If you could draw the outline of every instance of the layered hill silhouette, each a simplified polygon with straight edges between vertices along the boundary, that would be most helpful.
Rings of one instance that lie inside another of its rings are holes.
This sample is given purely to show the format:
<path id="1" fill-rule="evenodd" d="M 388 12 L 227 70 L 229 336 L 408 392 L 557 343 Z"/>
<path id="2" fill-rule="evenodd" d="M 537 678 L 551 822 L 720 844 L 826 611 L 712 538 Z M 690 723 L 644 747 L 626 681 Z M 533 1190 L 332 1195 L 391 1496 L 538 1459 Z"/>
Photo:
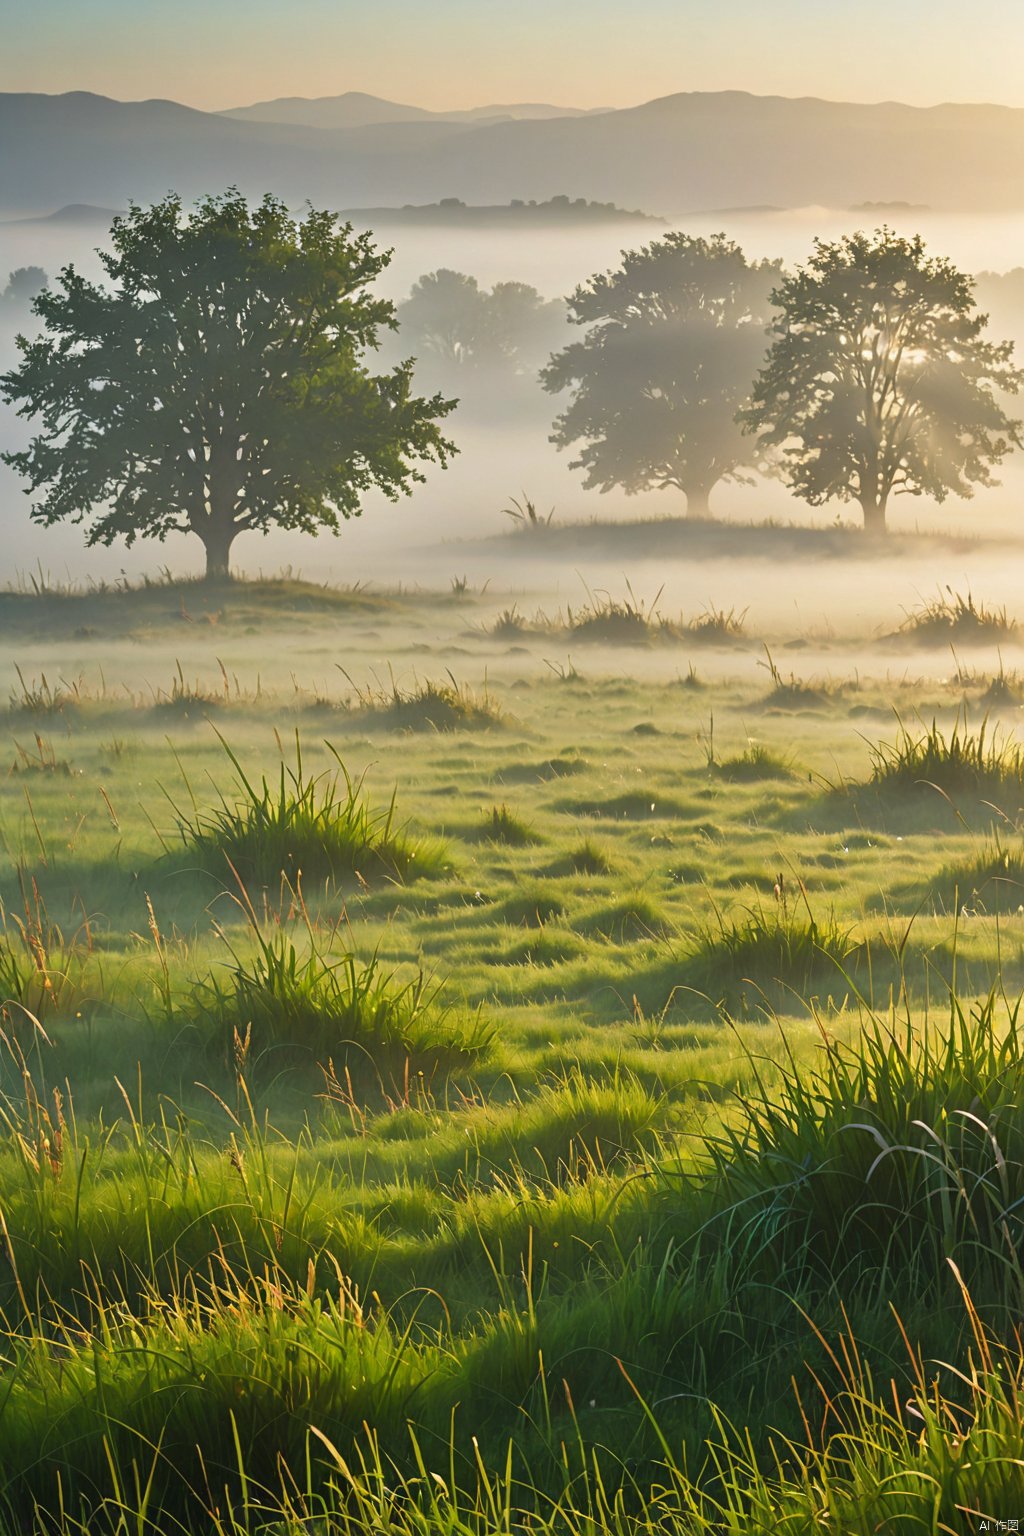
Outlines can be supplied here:
<path id="1" fill-rule="evenodd" d="M 425 203 L 452 196 L 480 204 L 569 194 L 672 216 L 709 208 L 918 202 L 940 211 L 1010 211 L 1024 209 L 1024 110 L 986 105 L 953 105 L 919 108 L 892 103 L 863 105 L 729 93 L 681 93 L 627 109 L 576 116 L 502 120 L 432 115 L 327 127 L 197 111 L 169 101 L 119 102 L 87 93 L 0 95 L 0 215 L 10 217 L 39 215 L 76 202 L 116 208 L 175 189 L 188 199 L 234 183 L 251 196 L 270 189 L 293 203 L 306 199 L 335 208 Z"/>
<path id="2" fill-rule="evenodd" d="M 470 125 L 496 121 L 533 120 L 587 116 L 603 109 L 583 109 L 539 103 L 506 104 L 439 112 L 383 99 L 363 92 L 349 91 L 338 95 L 318 98 L 284 97 L 227 110 L 219 115 L 242 120 L 278 123 L 332 129 L 358 127 L 385 123 L 443 121 Z"/>

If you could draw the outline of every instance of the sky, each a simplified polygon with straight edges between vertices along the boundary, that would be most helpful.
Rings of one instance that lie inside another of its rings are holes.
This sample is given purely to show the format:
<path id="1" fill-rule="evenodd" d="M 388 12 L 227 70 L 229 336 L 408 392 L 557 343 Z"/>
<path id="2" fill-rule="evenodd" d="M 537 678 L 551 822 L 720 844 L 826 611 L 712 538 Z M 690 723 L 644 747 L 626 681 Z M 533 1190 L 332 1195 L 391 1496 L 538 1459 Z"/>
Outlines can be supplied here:
<path id="1" fill-rule="evenodd" d="M 899 100 L 922 106 L 947 101 L 986 101 L 1024 107 L 1024 5 L 1014 0 L 802 0 L 424 0 L 117 0 L 0 0 L 3 44 L 0 54 L 0 91 L 61 92 L 80 88 L 128 100 L 164 96 L 208 111 L 284 95 L 320 96 L 354 89 L 435 109 L 521 101 L 545 101 L 586 107 L 627 106 L 677 91 L 738 89 L 759 93 L 864 101 Z"/>

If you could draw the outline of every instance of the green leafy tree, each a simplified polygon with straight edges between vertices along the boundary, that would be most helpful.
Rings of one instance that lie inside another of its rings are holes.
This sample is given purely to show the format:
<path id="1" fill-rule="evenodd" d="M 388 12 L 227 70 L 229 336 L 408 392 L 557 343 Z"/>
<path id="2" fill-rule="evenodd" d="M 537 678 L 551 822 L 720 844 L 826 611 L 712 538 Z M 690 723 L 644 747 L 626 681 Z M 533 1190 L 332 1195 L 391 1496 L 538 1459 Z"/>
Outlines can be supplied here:
<path id="1" fill-rule="evenodd" d="M 983 336 L 988 318 L 976 309 L 972 281 L 946 260 L 927 256 L 921 237 L 908 239 L 882 228 L 872 238 L 862 232 L 831 243 L 817 241 L 811 262 L 783 281 L 772 297 L 780 310 L 772 344 L 743 419 L 748 431 L 759 432 L 761 449 L 777 454 L 781 474 L 796 494 L 816 507 L 834 499 L 859 501 L 867 531 L 883 533 L 891 495 L 971 496 L 973 484 L 992 485 L 991 469 L 1020 441 L 1020 424 L 1007 415 L 996 391 L 1017 394 L 1024 377 L 1012 364 L 1012 343 L 992 343 Z"/>
<path id="2" fill-rule="evenodd" d="M 685 494 L 688 517 L 708 517 L 710 491 L 721 480 L 742 480 L 755 462 L 755 448 L 735 421 L 767 348 L 766 328 L 771 315 L 770 292 L 782 273 L 779 262 L 749 263 L 741 249 L 722 234 L 706 239 L 675 232 L 639 250 L 625 252 L 619 270 L 594 276 L 568 299 L 570 323 L 587 328 L 585 337 L 555 355 L 540 376 L 545 389 L 553 393 L 573 389 L 572 404 L 556 419 L 551 441 L 561 448 L 583 443 L 571 467 L 585 470 L 584 486 L 605 492 L 617 486 L 632 494 L 653 488 L 674 488 Z"/>
<path id="3" fill-rule="evenodd" d="M 269 194 L 254 208 L 235 190 L 201 201 L 187 215 L 174 194 L 147 209 L 134 205 L 113 223 L 110 252 L 100 254 L 111 287 L 94 284 L 68 266 L 55 287 L 39 293 L 32 305 L 46 332 L 32 342 L 19 337 L 20 364 L 0 379 L 2 395 L 42 426 L 27 448 L 3 457 L 27 478 L 34 519 L 48 525 L 67 519 L 87 524 L 90 545 L 191 531 L 205 544 L 208 577 L 226 577 L 232 541 L 243 531 L 340 529 L 342 520 L 359 514 L 362 495 L 375 487 L 393 500 L 424 478 L 417 462 L 445 462 L 454 449 L 437 426 L 454 402 L 412 395 L 410 360 L 376 375 L 364 363 L 382 328 L 395 327 L 394 306 L 367 291 L 390 259 L 331 213 L 311 210 L 298 222 Z"/>

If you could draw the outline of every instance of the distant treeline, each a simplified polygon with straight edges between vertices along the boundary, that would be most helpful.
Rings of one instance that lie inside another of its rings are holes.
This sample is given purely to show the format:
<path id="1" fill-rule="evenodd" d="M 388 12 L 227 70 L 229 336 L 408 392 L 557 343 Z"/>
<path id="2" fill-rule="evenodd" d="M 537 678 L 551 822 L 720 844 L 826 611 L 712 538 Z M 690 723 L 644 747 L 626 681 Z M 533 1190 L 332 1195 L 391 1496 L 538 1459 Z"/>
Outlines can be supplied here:
<path id="1" fill-rule="evenodd" d="M 444 198 L 433 204 L 346 210 L 343 216 L 361 227 L 380 227 L 392 225 L 440 225 L 462 227 L 510 226 L 515 227 L 558 226 L 581 224 L 638 222 L 664 225 L 667 221 L 639 210 L 626 210 L 610 202 L 591 201 L 562 194 L 543 201 L 514 198 L 507 204 L 491 205 L 471 205 L 455 197 Z"/>

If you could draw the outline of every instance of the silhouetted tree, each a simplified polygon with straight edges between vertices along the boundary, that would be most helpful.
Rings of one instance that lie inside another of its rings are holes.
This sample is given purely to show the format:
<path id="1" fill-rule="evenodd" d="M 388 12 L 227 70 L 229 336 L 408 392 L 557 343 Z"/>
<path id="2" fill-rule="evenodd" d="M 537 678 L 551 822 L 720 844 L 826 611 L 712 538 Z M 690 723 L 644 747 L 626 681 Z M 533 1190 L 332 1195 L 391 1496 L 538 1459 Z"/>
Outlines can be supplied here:
<path id="1" fill-rule="evenodd" d="M 516 281 L 505 281 L 494 285 L 486 299 L 485 322 L 488 341 L 488 359 L 500 360 L 519 374 L 529 374 L 534 381 L 538 368 L 562 338 L 567 321 L 565 305 L 561 300 L 546 300 L 530 285 Z"/>
<path id="2" fill-rule="evenodd" d="M 13 270 L 10 274 L 6 287 L 0 294 L 0 301 L 6 308 L 26 311 L 30 309 L 35 298 L 48 284 L 48 274 L 40 267 L 32 265 Z"/>
<path id="3" fill-rule="evenodd" d="M 42 427 L 27 449 L 2 456 L 26 477 L 37 522 L 88 521 L 89 544 L 193 531 L 205 544 L 208 576 L 225 577 L 233 539 L 248 529 L 339 530 L 341 520 L 359 514 L 362 494 L 374 487 L 394 499 L 424 477 L 413 465 L 426 459 L 445 463 L 454 449 L 436 425 L 454 403 L 411 395 L 411 361 L 376 376 L 363 363 L 381 328 L 395 326 L 394 305 L 366 291 L 390 259 L 331 213 L 310 210 L 299 222 L 271 195 L 252 209 L 235 189 L 201 201 L 186 215 L 174 194 L 146 210 L 135 205 L 111 227 L 112 251 L 100 255 L 112 288 L 95 285 L 68 266 L 56 287 L 37 294 L 33 308 L 48 333 L 21 344 L 21 363 L 0 379 L 0 393 Z"/>
<path id="4" fill-rule="evenodd" d="M 620 269 L 593 277 L 568 300 L 570 322 L 588 328 L 586 335 L 554 356 L 540 377 L 551 393 L 573 388 L 573 402 L 555 422 L 551 440 L 561 448 L 584 444 L 572 466 L 586 471 L 584 485 L 606 491 L 618 486 L 630 494 L 656 487 L 675 487 L 686 496 L 688 517 L 708 517 L 710 491 L 722 479 L 744 479 L 743 471 L 754 463 L 754 449 L 734 419 L 766 351 L 771 289 L 782 273 L 779 262 L 749 263 L 741 249 L 722 234 L 706 239 L 675 232 L 638 251 L 625 251 Z"/>
<path id="5" fill-rule="evenodd" d="M 433 374 L 451 385 L 469 373 L 506 375 L 513 373 L 534 373 L 555 343 L 566 319 L 562 303 L 545 300 L 532 286 L 518 282 L 500 282 L 489 292 L 480 288 L 475 278 L 446 268 L 422 276 L 397 311 L 404 346 L 408 345 L 421 361 L 434 362 Z"/>
<path id="6" fill-rule="evenodd" d="M 993 484 L 989 468 L 1020 442 L 1020 424 L 1008 417 L 993 390 L 1017 393 L 1024 377 L 1011 363 L 1012 343 L 993 344 L 982 336 L 988 319 L 976 309 L 971 280 L 945 259 L 928 257 L 920 235 L 908 240 L 883 227 L 872 238 L 861 232 L 832 243 L 817 241 L 811 262 L 781 283 L 773 297 L 780 311 L 771 348 L 743 419 L 749 431 L 760 431 L 761 448 L 778 453 L 782 475 L 797 495 L 816 506 L 833 499 L 859 501 L 867 531 L 884 532 L 890 495 L 971 496 L 973 484 Z"/>
<path id="7" fill-rule="evenodd" d="M 423 276 L 414 284 L 409 298 L 400 305 L 397 311 L 402 337 L 419 357 L 426 355 L 437 360 L 449 369 L 466 367 L 474 361 L 485 326 L 486 299 L 474 277 L 448 269 L 439 270 Z"/>

